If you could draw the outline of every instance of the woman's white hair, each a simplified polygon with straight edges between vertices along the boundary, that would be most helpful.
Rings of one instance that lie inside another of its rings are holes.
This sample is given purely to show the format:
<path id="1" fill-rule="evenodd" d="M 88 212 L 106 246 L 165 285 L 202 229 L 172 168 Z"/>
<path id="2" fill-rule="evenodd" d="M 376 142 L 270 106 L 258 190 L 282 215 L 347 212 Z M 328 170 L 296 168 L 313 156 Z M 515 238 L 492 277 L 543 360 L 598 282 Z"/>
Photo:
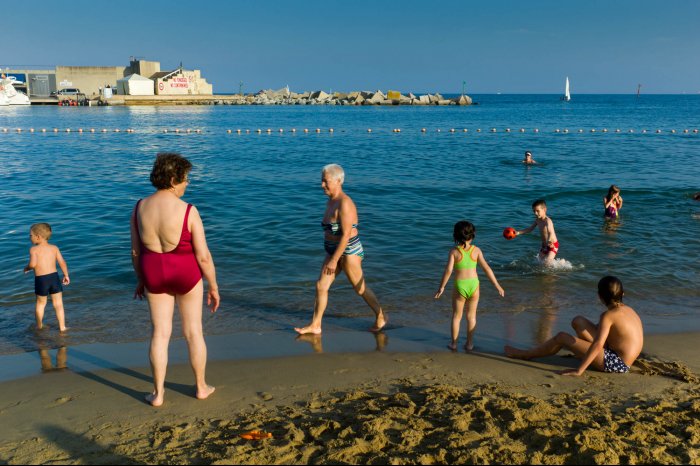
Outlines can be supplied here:
<path id="1" fill-rule="evenodd" d="M 344 182 L 344 178 L 345 174 L 343 169 L 340 165 L 336 164 L 329 164 L 324 166 L 322 170 L 322 174 L 328 174 L 335 179 L 339 180 L 342 184 Z"/>

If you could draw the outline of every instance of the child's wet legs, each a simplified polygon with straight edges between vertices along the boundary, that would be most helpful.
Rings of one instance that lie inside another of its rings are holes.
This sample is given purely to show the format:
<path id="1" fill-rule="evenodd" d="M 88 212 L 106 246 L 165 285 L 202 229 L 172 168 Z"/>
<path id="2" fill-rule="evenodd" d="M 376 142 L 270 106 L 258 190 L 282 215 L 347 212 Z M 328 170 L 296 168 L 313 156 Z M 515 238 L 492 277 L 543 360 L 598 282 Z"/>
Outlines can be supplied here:
<path id="1" fill-rule="evenodd" d="M 41 296 L 37 295 L 36 298 L 35 316 L 36 320 L 36 326 L 37 330 L 43 329 L 43 319 L 47 302 L 47 296 Z"/>
<path id="2" fill-rule="evenodd" d="M 62 293 L 51 294 L 52 303 L 55 310 L 59 326 L 59 330 L 62 332 L 67 329 L 65 322 L 65 315 L 63 303 L 62 298 Z"/>

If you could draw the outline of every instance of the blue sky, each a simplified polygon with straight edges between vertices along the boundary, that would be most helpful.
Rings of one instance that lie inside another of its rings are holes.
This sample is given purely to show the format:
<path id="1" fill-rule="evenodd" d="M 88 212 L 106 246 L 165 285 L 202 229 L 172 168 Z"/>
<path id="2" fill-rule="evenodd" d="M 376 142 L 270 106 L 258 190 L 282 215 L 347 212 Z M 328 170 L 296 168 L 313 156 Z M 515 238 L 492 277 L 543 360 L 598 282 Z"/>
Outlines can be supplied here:
<path id="1" fill-rule="evenodd" d="M 175 68 L 182 60 L 184 67 L 200 69 L 217 92 L 237 92 L 240 80 L 246 93 L 289 85 L 292 90 L 353 90 L 396 89 L 406 92 L 460 92 L 463 80 L 468 93 L 562 93 L 565 76 L 570 76 L 572 93 L 634 93 L 640 83 L 644 93 L 700 93 L 700 0 L 544 1 L 349 1 L 327 0 L 289 1 L 247 0 L 187 2 L 154 0 L 144 1 L 123 0 L 106 2 L 64 0 L 60 2 L 39 1 L 3 10 L 2 31 L 5 46 L 0 57 L 0 66 L 126 65 L 131 55 L 161 62 L 163 69 Z"/>

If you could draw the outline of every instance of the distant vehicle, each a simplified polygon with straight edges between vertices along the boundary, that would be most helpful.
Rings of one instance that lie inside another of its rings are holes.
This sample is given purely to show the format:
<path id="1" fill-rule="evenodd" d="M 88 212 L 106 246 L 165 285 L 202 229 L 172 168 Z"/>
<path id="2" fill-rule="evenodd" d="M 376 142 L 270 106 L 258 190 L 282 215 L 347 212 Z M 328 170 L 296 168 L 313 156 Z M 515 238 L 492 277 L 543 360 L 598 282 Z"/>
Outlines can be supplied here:
<path id="1" fill-rule="evenodd" d="M 78 88 L 66 88 L 64 89 L 58 90 L 56 93 L 57 96 L 64 96 L 71 95 L 75 96 L 82 93 L 80 91 Z"/>

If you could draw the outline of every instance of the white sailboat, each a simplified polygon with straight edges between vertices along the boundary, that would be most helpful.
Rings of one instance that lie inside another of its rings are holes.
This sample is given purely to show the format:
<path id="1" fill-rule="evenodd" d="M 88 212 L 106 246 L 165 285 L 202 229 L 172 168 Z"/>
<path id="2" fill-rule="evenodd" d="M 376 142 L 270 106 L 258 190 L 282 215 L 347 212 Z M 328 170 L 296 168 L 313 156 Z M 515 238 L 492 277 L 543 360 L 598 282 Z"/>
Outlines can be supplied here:
<path id="1" fill-rule="evenodd" d="M 565 91 L 563 97 L 562 95 L 562 100 L 566 101 L 567 102 L 571 100 L 570 94 L 570 90 L 569 79 L 567 75 L 565 83 Z"/>

